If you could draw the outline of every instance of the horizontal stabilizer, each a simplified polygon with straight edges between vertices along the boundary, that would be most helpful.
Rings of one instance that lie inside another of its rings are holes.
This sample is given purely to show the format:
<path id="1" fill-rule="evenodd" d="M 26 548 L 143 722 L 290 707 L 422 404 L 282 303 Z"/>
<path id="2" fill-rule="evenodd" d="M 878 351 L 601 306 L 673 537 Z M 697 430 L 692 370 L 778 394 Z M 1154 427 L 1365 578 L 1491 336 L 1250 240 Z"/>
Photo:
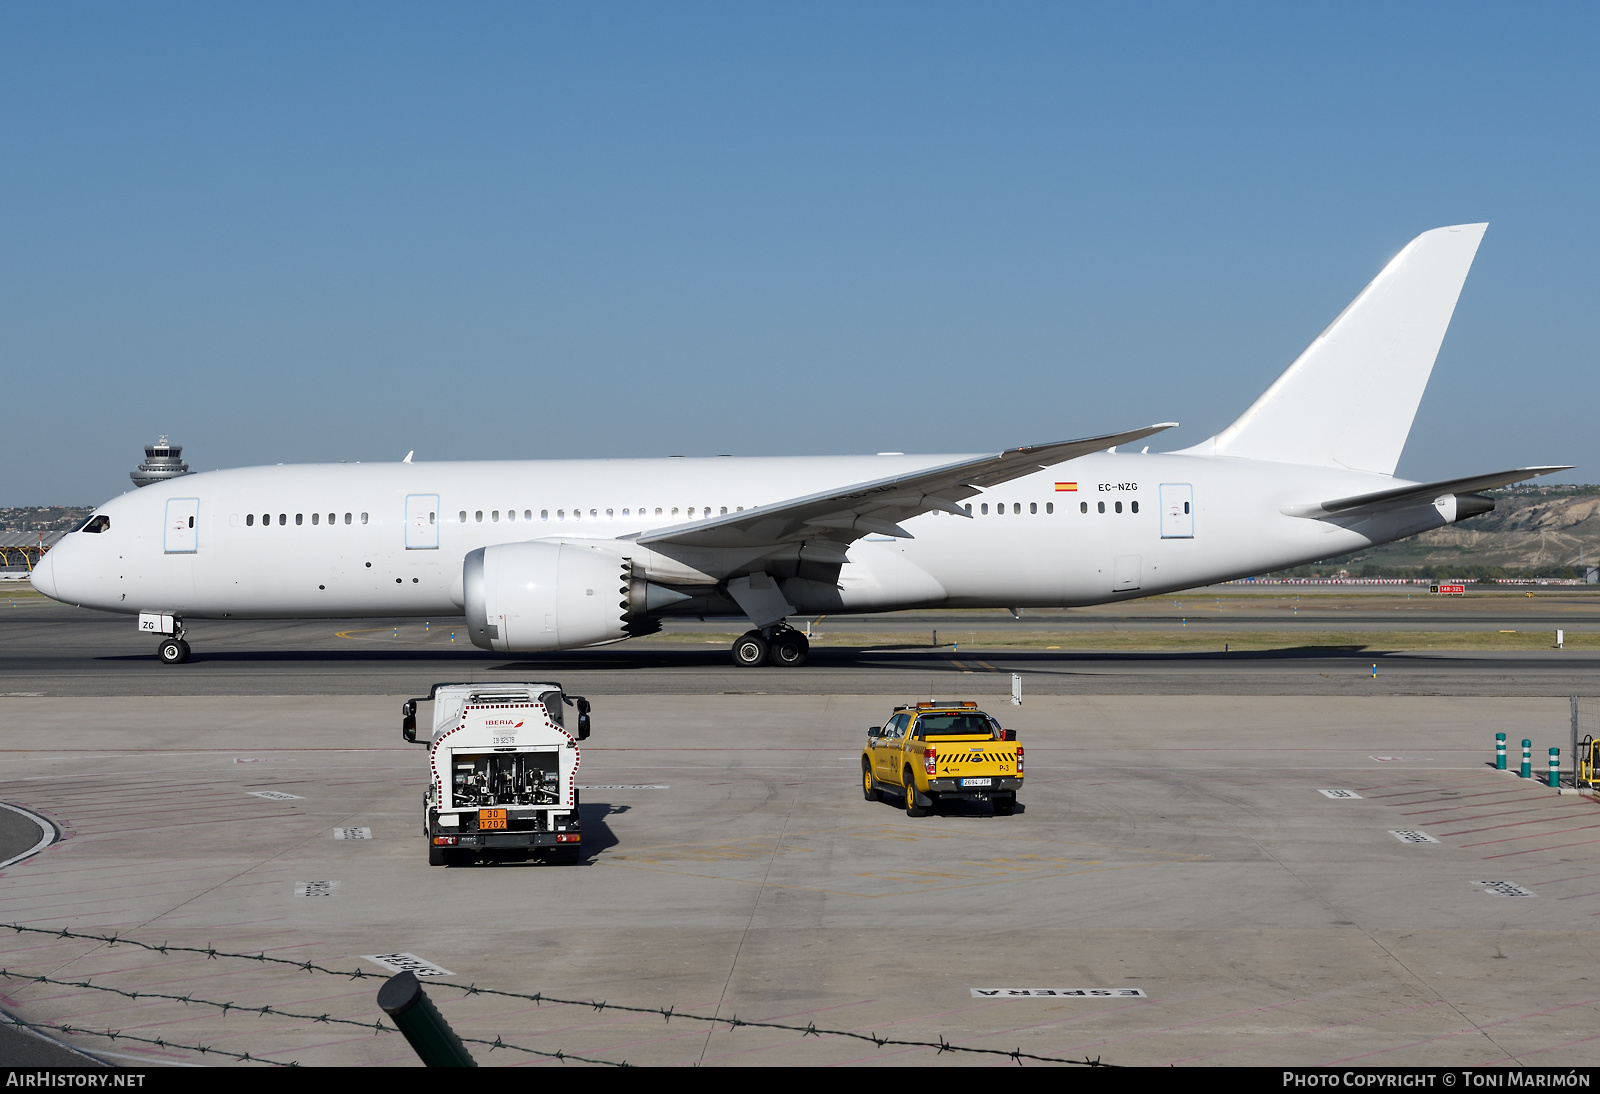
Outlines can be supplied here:
<path id="1" fill-rule="evenodd" d="M 1411 484 L 1382 491 L 1313 503 L 1285 506 L 1282 510 L 1286 515 L 1316 518 L 1389 508 L 1396 508 L 1419 502 L 1430 502 L 1442 496 L 1468 494 L 1570 469 L 1570 466 L 1538 466 L 1420 484 Z"/>

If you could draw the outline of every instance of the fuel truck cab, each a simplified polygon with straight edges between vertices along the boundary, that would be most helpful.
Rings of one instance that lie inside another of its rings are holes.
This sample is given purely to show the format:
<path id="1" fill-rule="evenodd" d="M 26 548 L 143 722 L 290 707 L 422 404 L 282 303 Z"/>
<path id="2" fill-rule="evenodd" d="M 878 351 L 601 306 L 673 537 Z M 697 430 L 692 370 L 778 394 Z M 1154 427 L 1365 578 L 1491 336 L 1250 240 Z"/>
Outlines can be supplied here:
<path id="1" fill-rule="evenodd" d="M 589 703 L 582 697 L 566 695 L 556 683 L 435 684 L 427 697 L 408 700 L 403 707 L 402 735 L 406 741 L 428 745 L 430 770 L 424 821 L 430 865 L 465 865 L 480 859 L 542 857 L 558 863 L 578 863 L 581 853 L 581 829 L 575 776 L 581 760 L 578 742 L 589 737 Z M 432 735 L 420 740 L 417 731 L 418 703 L 432 702 Z M 569 706 L 577 717 L 569 729 Z"/>

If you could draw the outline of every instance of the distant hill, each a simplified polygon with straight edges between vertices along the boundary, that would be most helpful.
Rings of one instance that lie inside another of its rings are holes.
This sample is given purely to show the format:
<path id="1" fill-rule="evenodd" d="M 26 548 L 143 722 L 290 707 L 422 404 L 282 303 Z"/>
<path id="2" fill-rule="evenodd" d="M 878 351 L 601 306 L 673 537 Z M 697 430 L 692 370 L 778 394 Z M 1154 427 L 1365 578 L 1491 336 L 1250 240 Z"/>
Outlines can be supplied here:
<path id="1" fill-rule="evenodd" d="M 30 506 L 26 507 L 0 507 L 0 532 L 44 532 L 72 530 L 82 525 L 94 510 L 94 506 Z"/>
<path id="2" fill-rule="evenodd" d="M 1600 485 L 1557 485 L 1518 486 L 1486 492 L 1496 500 L 1496 511 L 1374 549 L 1283 572 L 1283 576 L 1326 576 L 1344 568 L 1352 576 L 1432 577 L 1581 576 L 1579 567 L 1600 565 Z"/>

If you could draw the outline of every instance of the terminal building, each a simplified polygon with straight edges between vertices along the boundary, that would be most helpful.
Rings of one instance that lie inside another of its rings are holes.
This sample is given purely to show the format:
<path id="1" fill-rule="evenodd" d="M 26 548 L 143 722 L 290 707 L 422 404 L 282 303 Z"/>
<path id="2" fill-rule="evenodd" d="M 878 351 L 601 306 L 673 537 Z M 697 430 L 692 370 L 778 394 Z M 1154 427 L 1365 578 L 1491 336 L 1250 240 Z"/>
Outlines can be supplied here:
<path id="1" fill-rule="evenodd" d="M 168 435 L 161 435 L 155 444 L 145 446 L 145 461 L 141 463 L 129 475 L 137 488 L 189 474 L 189 466 L 181 460 L 182 446 L 170 444 Z"/>

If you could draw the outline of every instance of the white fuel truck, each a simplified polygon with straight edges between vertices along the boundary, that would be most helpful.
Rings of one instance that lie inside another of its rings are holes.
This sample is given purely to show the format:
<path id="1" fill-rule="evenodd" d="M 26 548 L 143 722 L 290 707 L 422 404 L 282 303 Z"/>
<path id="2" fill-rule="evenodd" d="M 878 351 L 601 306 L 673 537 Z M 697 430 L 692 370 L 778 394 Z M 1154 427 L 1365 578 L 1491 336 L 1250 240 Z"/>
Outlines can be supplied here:
<path id="1" fill-rule="evenodd" d="M 424 819 L 430 865 L 465 865 L 481 858 L 541 856 L 558 863 L 577 863 L 581 854 L 579 795 L 574 778 L 580 762 L 578 742 L 590 736 L 590 704 L 582 697 L 565 695 L 558 683 L 443 683 L 434 685 L 427 697 L 408 700 L 403 707 L 402 735 L 407 742 L 428 744 L 430 769 Z M 423 741 L 417 734 L 417 704 L 432 701 L 432 735 Z M 568 730 L 566 707 L 575 708 L 577 725 Z"/>

